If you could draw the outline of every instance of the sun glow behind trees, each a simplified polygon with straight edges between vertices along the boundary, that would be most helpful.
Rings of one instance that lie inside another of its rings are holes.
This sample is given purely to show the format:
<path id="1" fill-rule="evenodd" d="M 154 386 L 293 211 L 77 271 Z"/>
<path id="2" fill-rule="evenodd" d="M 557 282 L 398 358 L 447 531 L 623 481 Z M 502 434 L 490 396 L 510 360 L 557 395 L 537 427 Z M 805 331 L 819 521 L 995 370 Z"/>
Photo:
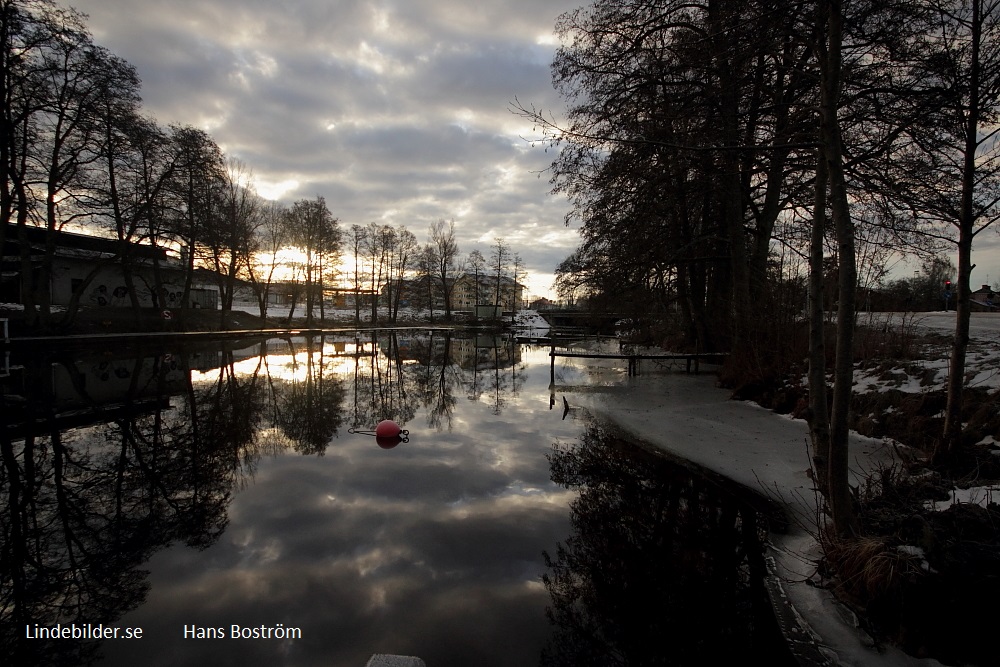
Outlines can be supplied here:
<path id="1" fill-rule="evenodd" d="M 225 153 L 206 128 L 218 127 L 214 122 L 162 126 L 141 107 L 140 78 L 133 67 L 93 41 L 83 14 L 48 0 L 0 0 L 0 83 L 7 92 L 3 109 L 3 176 L 0 180 L 0 246 L 8 238 L 25 239 L 28 227 L 44 229 L 46 251 L 38 259 L 25 242 L 7 264 L 15 268 L 27 328 L 41 332 L 70 326 L 102 266 L 87 267 L 88 275 L 74 280 L 67 308 L 53 310 L 53 289 L 56 236 L 63 228 L 121 241 L 117 256 L 106 261 L 120 263 L 124 290 L 136 322 L 143 317 L 138 294 L 143 293 L 157 311 L 167 305 L 166 295 L 180 293 L 179 303 L 191 306 L 193 290 L 217 289 L 223 322 L 237 296 L 244 301 L 244 283 L 251 283 L 263 315 L 268 298 L 267 286 L 275 282 L 305 282 L 305 291 L 290 290 L 305 297 L 308 316 L 318 304 L 321 318 L 325 300 L 314 301 L 326 287 L 348 288 L 354 267 L 334 237 L 314 236 L 302 217 L 317 200 L 301 199 L 286 207 L 276 202 L 312 181 L 291 167 L 259 178 L 250 166 Z M 365 257 L 375 276 L 364 289 L 378 295 L 389 275 L 398 280 L 418 278 L 416 247 L 395 256 L 414 236 L 401 225 L 387 226 L 380 221 L 391 220 L 389 204 L 373 222 L 346 221 L 387 232 L 376 253 Z M 499 159 L 497 168 L 485 172 L 492 185 L 512 189 L 523 176 L 511 162 Z M 452 212 L 472 228 L 482 223 L 471 219 L 477 208 L 466 199 L 453 201 Z M 145 266 L 134 254 L 146 244 L 168 251 Z M 476 112 L 460 106 L 458 122 L 476 124 Z M 465 167 L 451 166 L 443 172 L 449 179 L 461 180 Z M 424 212 L 411 224 L 426 228 L 434 218 Z M 391 69 L 373 50 L 367 63 Z M 375 127 L 383 120 L 369 115 L 365 121 Z M 299 226 L 281 217 L 301 218 Z M 15 269 L 4 266 L 5 275 L 14 275 Z"/>
<path id="2" fill-rule="evenodd" d="M 302 274 L 307 261 L 308 254 L 296 246 L 285 246 L 274 253 L 260 252 L 255 254 L 253 260 L 258 269 L 264 270 L 273 264 L 275 268 L 273 282 L 296 282 Z M 353 270 L 353 258 L 345 255 L 332 265 L 327 267 L 326 286 L 345 290 L 350 288 L 350 274 Z"/>

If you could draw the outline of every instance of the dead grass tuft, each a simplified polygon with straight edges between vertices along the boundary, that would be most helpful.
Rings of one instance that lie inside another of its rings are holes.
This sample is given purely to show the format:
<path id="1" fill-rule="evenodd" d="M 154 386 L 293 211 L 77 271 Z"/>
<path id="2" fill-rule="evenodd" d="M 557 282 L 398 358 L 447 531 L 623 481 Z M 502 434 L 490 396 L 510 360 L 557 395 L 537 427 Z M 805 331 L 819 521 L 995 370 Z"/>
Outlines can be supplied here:
<path id="1" fill-rule="evenodd" d="M 922 574 L 919 558 L 895 549 L 884 538 L 863 536 L 847 539 L 828 539 L 825 548 L 825 554 L 831 567 L 836 572 L 841 589 L 857 602 L 866 607 L 874 601 L 898 595 L 904 583 L 911 581 Z"/>

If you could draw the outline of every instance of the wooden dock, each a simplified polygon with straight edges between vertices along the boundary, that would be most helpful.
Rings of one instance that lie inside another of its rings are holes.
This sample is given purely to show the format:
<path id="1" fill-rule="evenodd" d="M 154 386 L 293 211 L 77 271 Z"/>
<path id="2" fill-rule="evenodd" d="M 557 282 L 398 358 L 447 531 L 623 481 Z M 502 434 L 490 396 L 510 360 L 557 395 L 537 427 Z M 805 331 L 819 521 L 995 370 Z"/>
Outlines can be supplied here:
<path id="1" fill-rule="evenodd" d="M 606 359 L 615 359 L 628 360 L 628 376 L 637 376 L 640 372 L 640 361 L 645 360 L 686 360 L 686 372 L 690 374 L 693 363 L 695 374 L 699 372 L 700 361 L 722 363 L 729 353 L 683 353 L 661 354 L 644 354 L 640 353 L 630 354 L 624 353 L 620 354 L 558 351 L 553 347 L 550 352 L 551 361 L 550 366 L 550 375 L 554 376 L 554 366 L 556 357 L 573 358 Z"/>

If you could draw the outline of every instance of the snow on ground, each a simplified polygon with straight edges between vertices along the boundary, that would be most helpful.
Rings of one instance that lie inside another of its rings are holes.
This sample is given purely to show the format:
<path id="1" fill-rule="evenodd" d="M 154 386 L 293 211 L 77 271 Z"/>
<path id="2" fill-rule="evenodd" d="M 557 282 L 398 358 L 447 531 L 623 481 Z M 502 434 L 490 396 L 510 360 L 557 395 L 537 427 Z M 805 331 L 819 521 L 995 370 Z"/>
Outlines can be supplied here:
<path id="1" fill-rule="evenodd" d="M 546 335 L 551 325 L 535 310 L 520 310 L 514 317 L 513 324 L 515 329 L 527 332 L 533 335 Z M 419 309 L 408 307 L 400 307 L 398 317 L 398 322 L 419 321 L 430 321 L 432 313 L 429 309 Z M 326 317 L 333 320 L 353 320 L 355 312 L 353 308 L 339 308 L 327 307 L 325 311 Z M 232 310 L 245 312 L 255 315 L 259 315 L 259 306 L 254 302 L 235 302 Z M 280 319 L 288 317 L 289 307 L 270 306 L 268 310 L 268 317 Z M 363 322 L 370 321 L 371 317 L 370 309 L 361 308 L 360 317 Z M 304 317 L 304 304 L 299 304 L 295 310 L 294 317 Z M 381 317 L 388 318 L 388 310 L 383 308 L 379 311 Z M 443 311 L 435 310 L 433 314 L 438 319 L 443 318 Z"/>
<path id="2" fill-rule="evenodd" d="M 955 326 L 955 313 L 942 311 L 927 313 L 876 313 L 859 315 L 859 325 L 897 329 L 905 335 L 917 335 L 929 331 L 941 335 L 940 340 L 923 344 L 915 353 L 918 358 L 889 364 L 882 362 L 877 365 L 867 364 L 856 364 L 854 379 L 855 391 L 863 393 L 893 389 L 908 393 L 931 392 L 945 389 L 949 366 L 950 338 Z M 1000 390 L 1000 313 L 973 313 L 970 320 L 970 340 L 966 361 L 966 386 L 989 390 Z"/>
<path id="3" fill-rule="evenodd" d="M 23 304 L 15 303 L 0 303 L 0 313 L 5 311 L 12 312 L 22 312 L 25 308 Z M 57 313 L 65 311 L 65 306 L 53 305 L 50 308 L 50 312 Z"/>
<path id="4" fill-rule="evenodd" d="M 1000 344 L 1000 312 L 973 312 L 970 319 L 970 333 L 972 337 Z M 956 314 L 952 311 L 939 311 L 923 313 L 910 313 L 905 315 L 911 317 L 915 325 L 923 328 L 937 330 L 943 333 L 952 333 L 955 329 Z M 901 318 L 904 314 L 891 314 Z"/>
<path id="5" fill-rule="evenodd" d="M 429 309 L 417 309 L 409 307 L 400 307 L 397 322 L 426 321 L 431 320 L 431 313 Z M 334 307 L 327 305 L 324 310 L 325 318 L 336 321 L 353 321 L 355 313 L 354 308 Z M 256 302 L 234 302 L 233 311 L 240 311 L 259 316 L 259 308 Z M 269 305 L 268 310 L 268 317 L 279 320 L 289 317 L 289 306 L 283 306 Z M 371 309 L 362 307 L 359 314 L 362 322 L 367 322 L 371 320 Z M 305 317 L 305 304 L 299 303 L 294 310 L 293 317 Z M 387 308 L 379 308 L 379 317 L 388 320 L 389 312 Z M 440 320 L 443 316 L 443 311 L 435 310 L 434 317 Z M 318 306 L 314 306 L 314 316 L 318 317 L 319 313 Z"/>
<path id="6" fill-rule="evenodd" d="M 553 391 L 562 394 L 569 404 L 608 420 L 650 444 L 726 476 L 783 504 L 792 524 L 786 534 L 773 534 L 770 555 L 774 560 L 774 573 L 783 593 L 823 652 L 830 655 L 836 665 L 940 665 L 936 660 L 917 660 L 890 646 L 877 652 L 829 591 L 809 584 L 821 554 L 818 542 L 816 494 L 809 471 L 807 423 L 786 418 L 751 403 L 730 400 L 730 392 L 716 387 L 712 374 L 690 375 L 679 372 L 656 372 L 651 365 L 638 376 L 626 377 L 618 364 L 596 360 L 561 359 L 560 366 L 586 367 L 590 378 L 587 386 L 555 386 Z M 852 434 L 850 445 L 855 483 L 867 474 L 897 461 L 892 444 Z"/>
<path id="7" fill-rule="evenodd" d="M 1000 485 L 993 485 L 965 488 L 966 489 L 956 488 L 952 489 L 951 496 L 948 500 L 940 501 L 931 501 L 927 503 L 928 508 L 934 511 L 943 511 L 957 504 L 976 504 L 985 506 L 990 503 L 1000 502 Z"/>
<path id="8" fill-rule="evenodd" d="M 531 310 L 521 310 L 516 314 L 514 322 L 514 327 L 519 330 L 523 330 L 535 335 L 546 335 L 550 328 L 549 324 L 537 311 Z"/>
<path id="9" fill-rule="evenodd" d="M 754 404 L 730 400 L 730 392 L 715 387 L 711 377 L 659 372 L 650 365 L 637 377 L 625 377 L 623 369 L 594 360 L 563 359 L 563 365 L 585 367 L 592 378 L 588 387 L 555 387 L 570 403 L 615 423 L 645 441 L 764 493 L 785 506 L 793 525 L 787 534 L 772 534 L 773 569 L 786 596 L 824 653 L 831 654 L 835 665 L 940 665 L 936 660 L 913 658 L 892 647 L 876 652 L 851 615 L 840 606 L 828 591 L 807 584 L 814 575 L 821 552 L 818 542 L 816 495 L 809 473 L 807 424 L 802 420 L 779 416 Z M 888 360 L 885 354 L 873 352 L 870 361 L 856 365 L 854 391 L 859 393 L 897 391 L 912 393 L 944 391 L 949 367 L 950 344 L 955 322 L 953 313 L 925 313 L 917 314 L 883 314 L 866 321 L 863 314 L 858 323 L 883 327 L 888 334 L 894 326 L 913 344 L 904 360 Z M 966 386 L 994 391 L 1000 388 L 1000 313 L 973 313 L 966 364 Z M 858 483 L 868 474 L 898 463 L 897 450 L 908 449 L 896 442 L 863 437 L 853 432 L 850 441 L 853 483 Z M 1000 484 L 952 490 L 950 499 L 928 504 L 934 511 L 942 511 L 957 503 L 983 504 L 1000 501 Z M 988 436 L 979 443 L 1000 457 L 994 436 Z M 927 560 L 910 544 L 900 548 L 924 564 Z"/>

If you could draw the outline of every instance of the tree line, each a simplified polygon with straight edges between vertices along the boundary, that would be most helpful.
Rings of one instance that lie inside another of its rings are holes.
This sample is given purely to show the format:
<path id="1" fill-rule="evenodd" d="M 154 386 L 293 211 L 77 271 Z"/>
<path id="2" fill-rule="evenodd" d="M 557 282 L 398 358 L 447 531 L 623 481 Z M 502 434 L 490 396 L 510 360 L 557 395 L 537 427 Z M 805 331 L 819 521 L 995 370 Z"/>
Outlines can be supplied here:
<path id="1" fill-rule="evenodd" d="M 512 110 L 530 119 L 557 155 L 550 168 L 553 190 L 570 198 L 569 219 L 581 223 L 582 243 L 560 266 L 557 275 L 563 293 L 587 293 L 592 299 L 640 304 L 645 312 L 679 314 L 688 344 L 699 349 L 731 351 L 729 372 L 741 377 L 768 375 L 774 368 L 804 300 L 799 291 L 789 292 L 782 258 L 795 257 L 805 266 L 808 295 L 810 423 L 813 457 L 839 535 L 857 530 L 847 486 L 847 441 L 860 258 L 882 251 L 932 254 L 946 247 L 956 254 L 955 303 L 958 315 L 951 362 L 946 423 L 935 458 L 944 461 L 960 443 L 963 368 L 968 335 L 972 241 L 1000 215 L 996 124 L 1000 110 L 1000 4 L 994 0 L 800 0 L 758 1 L 600 0 L 558 18 L 560 45 L 551 66 L 554 84 L 567 103 L 566 121 L 516 101 Z M 838 311 L 835 335 L 825 335 L 824 293 Z M 827 368 L 827 345 L 834 347 L 832 370 Z"/>
<path id="2" fill-rule="evenodd" d="M 224 323 L 240 286 L 249 283 L 264 317 L 275 281 L 302 283 L 292 299 L 302 298 L 307 322 L 324 317 L 324 291 L 334 280 L 350 280 L 356 295 L 366 292 L 374 321 L 378 316 L 382 291 L 389 287 L 390 320 L 398 315 L 402 281 L 423 275 L 426 284 L 439 283 L 438 302 L 442 299 L 446 318 L 451 316 L 451 291 L 456 273 L 467 265 L 455 242 L 454 224 L 442 221 L 432 224 L 428 243 L 420 245 L 408 229 L 375 224 L 344 229 L 321 196 L 284 205 L 264 199 L 255 191 L 251 168 L 225 153 L 206 131 L 187 125 L 161 125 L 142 110 L 139 77 L 134 67 L 93 41 L 83 14 L 46 0 L 0 0 L 0 166 L 0 248 L 12 235 L 20 250 L 17 261 L 27 326 L 39 331 L 70 325 L 92 281 L 109 265 L 120 266 L 133 313 L 140 318 L 140 289 L 151 295 L 153 308 L 162 309 L 168 263 L 140 252 L 145 244 L 179 253 L 183 267 L 181 304 L 188 304 L 200 268 L 218 289 Z M 75 285 L 68 309 L 53 308 L 51 280 L 61 230 L 80 230 L 117 240 L 117 252 L 94 263 L 88 275 Z M 478 273 L 523 278 L 523 264 L 502 238 L 497 238 L 490 262 L 475 250 L 466 263 Z M 32 248 L 25 233 L 30 226 L 45 229 L 44 249 Z M 282 250 L 290 247 L 300 250 L 303 258 L 291 263 L 279 259 Z M 354 268 L 342 276 L 341 259 Z M 354 298 L 359 319 L 361 298 Z"/>

